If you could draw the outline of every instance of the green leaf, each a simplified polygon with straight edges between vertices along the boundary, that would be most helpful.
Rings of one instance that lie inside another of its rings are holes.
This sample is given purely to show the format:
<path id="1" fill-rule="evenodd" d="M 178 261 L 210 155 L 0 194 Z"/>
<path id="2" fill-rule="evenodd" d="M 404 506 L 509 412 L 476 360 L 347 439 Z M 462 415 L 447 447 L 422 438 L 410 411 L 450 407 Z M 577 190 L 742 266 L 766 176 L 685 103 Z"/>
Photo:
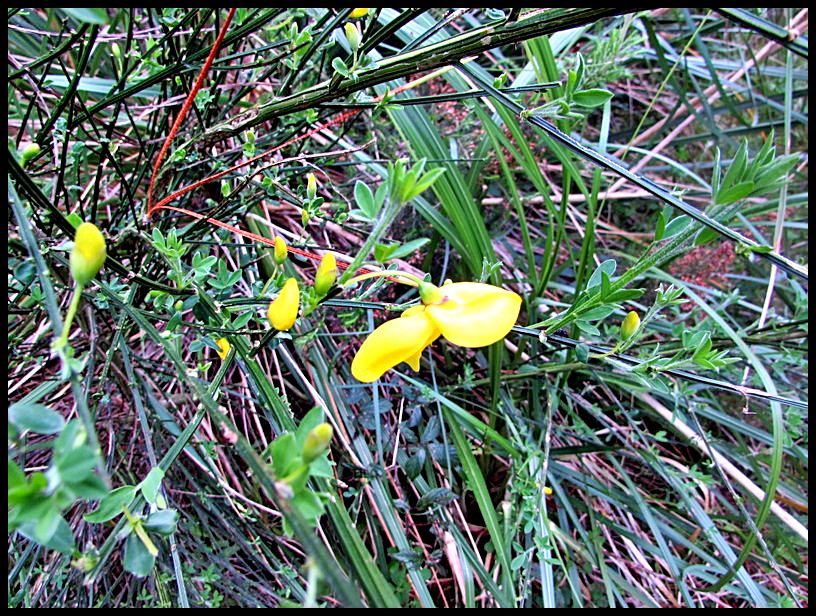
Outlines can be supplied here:
<path id="1" fill-rule="evenodd" d="M 724 189 L 719 193 L 717 203 L 720 204 L 730 204 L 735 202 L 750 195 L 754 189 L 754 181 L 745 181 Z"/>
<path id="2" fill-rule="evenodd" d="M 149 503 L 154 504 L 156 500 L 164 475 L 164 471 L 159 467 L 153 467 L 143 481 L 138 485 L 145 499 Z"/>
<path id="3" fill-rule="evenodd" d="M 704 336 L 702 341 L 694 352 L 693 359 L 696 363 L 698 363 L 707 356 L 712 347 L 712 343 L 709 332 L 704 332 Z"/>
<path id="4" fill-rule="evenodd" d="M 14 425 L 21 432 L 27 430 L 39 434 L 55 434 L 61 432 L 66 422 L 60 414 L 46 406 L 38 403 L 20 401 L 11 405 L 8 410 L 8 421 Z"/>
<path id="5" fill-rule="evenodd" d="M 123 565 L 126 571 L 130 572 L 137 577 L 146 577 L 151 571 L 155 563 L 155 557 L 149 552 L 136 533 L 131 533 L 126 540 L 123 561 Z"/>
<path id="6" fill-rule="evenodd" d="M 438 178 L 445 173 L 446 169 L 441 167 L 430 170 L 424 175 L 414 184 L 413 189 L 409 191 L 407 201 L 419 195 L 434 184 Z"/>
<path id="7" fill-rule="evenodd" d="M 581 332 L 594 337 L 600 337 L 600 330 L 595 326 L 585 321 L 581 320 L 576 320 L 574 323 L 575 325 Z"/>
<path id="8" fill-rule="evenodd" d="M 602 284 L 602 273 L 604 272 L 611 278 L 615 271 L 617 266 L 616 261 L 612 259 L 608 259 L 600 264 L 592 274 L 586 286 L 587 291 Z"/>
<path id="9" fill-rule="evenodd" d="M 710 228 L 709 227 L 705 227 L 697 234 L 694 240 L 694 244 L 698 246 L 712 241 L 718 238 L 720 235 L 718 231 Z"/>
<path id="10" fill-rule="evenodd" d="M 580 319 L 583 321 L 590 321 L 599 320 L 605 318 L 615 311 L 615 307 L 607 305 L 605 306 L 599 306 L 581 314 Z"/>
<path id="11" fill-rule="evenodd" d="M 604 298 L 609 303 L 618 303 L 639 298 L 645 293 L 645 289 L 621 289 Z"/>
<path id="12" fill-rule="evenodd" d="M 378 204 L 375 201 L 373 193 L 367 184 L 359 180 L 355 184 L 354 192 L 355 200 L 360 209 L 372 220 L 376 218 L 379 212 Z"/>
<path id="13" fill-rule="evenodd" d="M 663 210 L 658 215 L 654 236 L 654 242 L 660 241 L 663 237 L 665 231 L 666 225 L 666 218 Z"/>
<path id="14" fill-rule="evenodd" d="M 269 448 L 273 466 L 273 471 L 276 477 L 281 478 L 286 476 L 293 470 L 295 466 L 301 463 L 300 452 L 294 433 L 287 433 L 280 436 L 271 444 Z"/>
<path id="15" fill-rule="evenodd" d="M 113 490 L 100 500 L 99 504 L 96 510 L 90 513 L 85 514 L 84 518 L 87 522 L 94 523 L 101 523 L 112 519 L 121 514 L 123 507 L 129 507 L 135 496 L 137 488 L 136 486 L 126 485 Z"/>
<path id="16" fill-rule="evenodd" d="M 682 214 L 667 223 L 663 239 L 668 239 L 682 232 L 691 222 L 691 217 L 685 214 Z"/>
<path id="17" fill-rule="evenodd" d="M 84 481 L 93 470 L 97 463 L 97 457 L 93 449 L 87 445 L 82 445 L 60 456 L 55 456 L 55 465 L 61 477 L 65 478 L 67 482 L 75 483 Z"/>
<path id="18" fill-rule="evenodd" d="M 575 346 L 574 350 L 578 361 L 585 363 L 589 360 L 589 346 L 585 343 L 581 342 Z"/>
<path id="19" fill-rule="evenodd" d="M 344 61 L 338 57 L 335 57 L 332 61 L 332 66 L 335 72 L 345 77 L 349 77 L 349 70 Z"/>
<path id="20" fill-rule="evenodd" d="M 383 264 L 391 258 L 392 254 L 399 246 L 399 244 L 393 244 L 389 245 L 381 244 L 376 244 L 374 248 L 374 254 L 375 260 L 379 263 Z"/>
<path id="21" fill-rule="evenodd" d="M 325 415 L 322 408 L 318 406 L 314 406 L 303 418 L 296 429 L 295 434 L 298 451 L 301 451 L 307 436 L 313 429 L 325 421 Z"/>
<path id="22" fill-rule="evenodd" d="M 9 468 L 9 479 L 7 497 L 9 506 L 20 505 L 24 503 L 29 504 L 32 500 L 42 496 L 48 482 L 45 474 L 39 471 L 35 472 L 26 480 L 24 476 L 22 484 L 18 481 L 20 477 L 16 476 L 19 466 L 15 472 L 10 463 Z M 13 473 L 16 477 L 11 477 Z"/>
<path id="23" fill-rule="evenodd" d="M 324 505 L 317 494 L 306 489 L 302 489 L 297 491 L 294 495 L 288 502 L 294 508 L 304 517 L 307 522 L 313 523 L 322 515 L 325 510 Z"/>
<path id="24" fill-rule="evenodd" d="M 155 532 L 163 536 L 167 536 L 176 531 L 179 516 L 178 511 L 174 509 L 167 509 L 154 512 L 144 521 L 144 528 L 151 532 Z"/>
<path id="25" fill-rule="evenodd" d="M 747 141 L 743 140 L 728 170 L 722 180 L 720 193 L 718 193 L 717 203 L 728 203 L 723 198 L 722 194 L 727 191 L 732 187 L 740 183 L 744 178 L 744 173 L 747 157 Z"/>
<path id="26" fill-rule="evenodd" d="M 577 104 L 584 107 L 593 108 L 604 105 L 608 100 L 612 98 L 613 93 L 604 89 L 588 89 L 575 92 L 573 96 L 573 101 Z"/>
<path id="27" fill-rule="evenodd" d="M 109 23 L 109 19 L 105 9 L 103 8 L 61 8 L 60 10 L 69 16 L 80 22 L 93 24 L 96 25 L 105 25 Z"/>
<path id="28" fill-rule="evenodd" d="M 53 530 L 47 540 L 43 541 L 39 541 L 35 535 L 38 520 L 29 520 L 21 525 L 17 530 L 20 534 L 33 541 L 41 544 L 48 548 L 64 554 L 69 554 L 73 552 L 75 548 L 75 540 L 70 527 L 65 520 L 57 513 L 56 518 L 52 518 L 50 522 L 54 523 Z"/>
<path id="29" fill-rule="evenodd" d="M 72 481 L 67 478 L 62 478 L 65 484 L 74 494 L 78 498 L 90 500 L 98 500 L 104 497 L 109 491 L 108 487 L 104 480 L 94 473 L 88 475 L 80 481 Z"/>
<path id="30" fill-rule="evenodd" d="M 430 239 L 426 238 L 419 238 L 400 245 L 401 244 L 396 244 L 389 247 L 391 251 L 388 258 L 393 259 L 403 258 L 412 254 L 426 244 L 430 242 Z"/>

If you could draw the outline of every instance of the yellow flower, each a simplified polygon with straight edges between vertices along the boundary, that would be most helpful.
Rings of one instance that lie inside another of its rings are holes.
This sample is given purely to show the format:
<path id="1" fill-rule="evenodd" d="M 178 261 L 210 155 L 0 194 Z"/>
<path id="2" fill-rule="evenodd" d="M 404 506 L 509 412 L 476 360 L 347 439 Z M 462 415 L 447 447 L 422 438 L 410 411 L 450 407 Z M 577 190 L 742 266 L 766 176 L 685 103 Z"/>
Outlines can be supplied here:
<path id="1" fill-rule="evenodd" d="M 350 18 L 358 18 L 367 15 L 370 9 L 368 8 L 354 8 L 350 14 Z"/>
<path id="2" fill-rule="evenodd" d="M 286 261 L 288 254 L 288 250 L 287 246 L 285 242 L 280 236 L 276 236 L 274 242 L 274 260 L 278 265 L 282 265 Z"/>
<path id="3" fill-rule="evenodd" d="M 449 284 L 439 288 L 423 283 L 420 287 L 420 294 L 426 304 L 412 307 L 402 313 L 401 317 L 382 324 L 366 339 L 352 362 L 351 370 L 354 377 L 361 382 L 373 382 L 380 378 L 386 371 L 402 362 L 408 363 L 417 372 L 422 351 L 441 335 L 454 345 L 472 348 L 487 346 L 504 338 L 516 322 L 521 307 L 521 297 L 516 293 L 483 283 L 462 282 Z"/>
<path id="4" fill-rule="evenodd" d="M 102 266 L 106 258 L 106 247 L 104 237 L 96 226 L 92 223 L 84 222 L 77 227 L 75 235 L 74 246 L 70 255 L 70 268 L 72 276 L 77 283 L 84 286 L 94 277 Z"/>
<path id="5" fill-rule="evenodd" d="M 221 360 L 225 360 L 230 350 L 230 345 L 226 338 L 221 338 L 215 342 L 220 349 L 221 350 L 216 352 Z"/>
<path id="6" fill-rule="evenodd" d="M 268 318 L 272 326 L 278 330 L 285 331 L 289 329 L 293 326 L 297 316 L 300 296 L 298 284 L 296 278 L 289 278 L 279 294 L 270 304 L 268 310 Z"/>
<path id="7" fill-rule="evenodd" d="M 326 295 L 336 280 L 337 274 L 337 268 L 335 256 L 331 252 L 327 252 L 323 256 L 316 272 L 314 286 L 316 294 L 321 297 Z"/>

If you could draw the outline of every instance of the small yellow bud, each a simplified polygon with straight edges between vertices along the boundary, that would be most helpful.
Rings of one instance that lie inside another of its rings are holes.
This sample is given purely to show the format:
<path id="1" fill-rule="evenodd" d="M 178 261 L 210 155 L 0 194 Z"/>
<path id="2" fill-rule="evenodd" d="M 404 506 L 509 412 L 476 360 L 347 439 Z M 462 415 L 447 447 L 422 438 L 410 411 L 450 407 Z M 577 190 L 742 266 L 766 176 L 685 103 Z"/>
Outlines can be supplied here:
<path id="1" fill-rule="evenodd" d="M 631 310 L 624 319 L 621 326 L 621 333 L 624 340 L 629 339 L 638 329 L 640 325 L 640 318 L 637 312 Z"/>
<path id="2" fill-rule="evenodd" d="M 311 201 L 315 198 L 317 187 L 316 178 L 314 173 L 311 172 L 307 174 L 307 187 L 306 192 L 307 196 Z"/>
<path id="3" fill-rule="evenodd" d="M 336 260 L 332 252 L 328 252 L 324 254 L 316 273 L 314 286 L 316 294 L 321 297 L 326 295 L 336 280 L 337 272 Z"/>
<path id="4" fill-rule="evenodd" d="M 274 260 L 278 265 L 282 265 L 286 261 L 288 254 L 288 250 L 287 246 L 285 242 L 280 236 L 276 236 L 274 243 Z"/>
<path id="5" fill-rule="evenodd" d="M 304 208 L 301 212 L 301 221 L 303 226 L 305 227 L 309 224 L 310 218 L 310 214 L 308 210 Z"/>
<path id="6" fill-rule="evenodd" d="M 278 296 L 270 303 L 267 315 L 271 325 L 275 328 L 281 331 L 285 331 L 291 328 L 294 324 L 297 316 L 299 305 L 299 287 L 295 278 L 289 278 Z"/>
<path id="7" fill-rule="evenodd" d="M 359 48 L 361 41 L 361 36 L 360 32 L 357 28 L 356 24 L 351 22 L 347 22 L 344 26 L 345 34 L 351 48 L 353 52 L 356 52 Z"/>
<path id="8" fill-rule="evenodd" d="M 351 11 L 349 18 L 357 18 L 362 17 L 367 15 L 370 9 L 371 8 L 356 8 Z"/>
<path id="9" fill-rule="evenodd" d="M 222 350 L 216 352 L 221 360 L 225 360 L 231 348 L 229 343 L 226 338 L 221 338 L 216 341 L 217 346 Z"/>
<path id="10" fill-rule="evenodd" d="M 106 258 L 106 247 L 104 237 L 96 226 L 91 223 L 84 222 L 77 227 L 75 235 L 74 245 L 70 257 L 70 267 L 72 276 L 77 283 L 85 286 L 97 273 L 102 266 Z"/>
<path id="11" fill-rule="evenodd" d="M 333 434 L 333 429 L 331 425 L 324 422 L 312 429 L 305 438 L 302 450 L 302 458 L 304 462 L 308 464 L 322 454 L 328 447 L 331 441 Z"/>

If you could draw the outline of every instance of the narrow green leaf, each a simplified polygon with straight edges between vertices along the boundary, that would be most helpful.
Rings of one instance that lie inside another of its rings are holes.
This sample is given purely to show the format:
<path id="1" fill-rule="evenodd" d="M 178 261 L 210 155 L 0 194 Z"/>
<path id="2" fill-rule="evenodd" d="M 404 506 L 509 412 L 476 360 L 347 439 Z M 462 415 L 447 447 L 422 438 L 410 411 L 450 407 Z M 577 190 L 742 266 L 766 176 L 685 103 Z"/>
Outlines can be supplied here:
<path id="1" fill-rule="evenodd" d="M 153 467 L 143 481 L 139 485 L 141 491 L 145 499 L 149 503 L 154 504 L 156 500 L 164 475 L 164 471 L 159 467 Z"/>
<path id="2" fill-rule="evenodd" d="M 374 196 L 368 185 L 360 180 L 357 180 L 355 184 L 354 191 L 355 200 L 359 208 L 367 215 L 369 219 L 375 219 L 378 213 L 379 208 L 375 202 Z"/>
<path id="3" fill-rule="evenodd" d="M 129 507 L 136 495 L 137 486 L 125 485 L 113 490 L 107 495 L 101 499 L 95 511 L 84 515 L 84 519 L 88 522 L 93 523 L 100 523 L 108 521 L 121 514 L 123 507 Z"/>
<path id="4" fill-rule="evenodd" d="M 749 180 L 724 189 L 718 194 L 718 203 L 723 205 L 733 203 L 750 195 L 754 188 L 754 182 Z"/>
<path id="5" fill-rule="evenodd" d="M 573 97 L 573 101 L 577 104 L 584 107 L 593 108 L 601 106 L 613 97 L 613 93 L 607 90 L 601 89 L 588 89 L 580 91 L 574 93 Z"/>

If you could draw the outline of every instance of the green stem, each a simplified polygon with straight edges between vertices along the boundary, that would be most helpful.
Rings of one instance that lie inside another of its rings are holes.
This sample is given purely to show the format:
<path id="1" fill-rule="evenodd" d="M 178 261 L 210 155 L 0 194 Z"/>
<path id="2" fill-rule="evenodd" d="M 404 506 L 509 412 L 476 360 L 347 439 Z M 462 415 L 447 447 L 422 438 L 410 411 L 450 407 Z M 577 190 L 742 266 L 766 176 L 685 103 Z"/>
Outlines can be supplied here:
<path id="1" fill-rule="evenodd" d="M 401 208 L 402 202 L 395 202 L 389 198 L 388 204 L 385 208 L 382 214 L 371 233 L 347 269 L 338 282 L 339 286 L 344 286 L 361 265 L 373 248 L 377 241 L 379 241 L 395 218 Z"/>
<path id="2" fill-rule="evenodd" d="M 77 282 L 74 289 L 74 293 L 66 315 L 61 336 L 56 343 L 57 346 L 63 346 L 67 343 L 71 325 L 74 317 L 77 311 L 82 292 L 84 288 L 83 284 Z"/>

